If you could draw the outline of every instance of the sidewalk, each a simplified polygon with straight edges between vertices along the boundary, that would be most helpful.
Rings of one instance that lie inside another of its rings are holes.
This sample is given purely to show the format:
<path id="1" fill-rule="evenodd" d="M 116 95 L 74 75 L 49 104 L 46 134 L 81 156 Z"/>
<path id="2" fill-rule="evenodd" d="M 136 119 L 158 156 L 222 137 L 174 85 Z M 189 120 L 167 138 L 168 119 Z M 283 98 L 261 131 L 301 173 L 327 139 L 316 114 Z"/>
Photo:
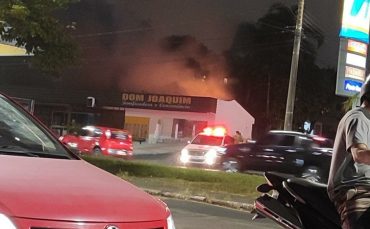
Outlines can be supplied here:
<path id="1" fill-rule="evenodd" d="M 186 142 L 177 141 L 175 142 L 168 142 L 162 143 L 150 144 L 147 142 L 135 142 L 137 141 L 133 142 L 134 148 L 134 154 L 137 155 L 157 154 L 174 153 L 180 153 L 181 151 L 187 144 Z"/>

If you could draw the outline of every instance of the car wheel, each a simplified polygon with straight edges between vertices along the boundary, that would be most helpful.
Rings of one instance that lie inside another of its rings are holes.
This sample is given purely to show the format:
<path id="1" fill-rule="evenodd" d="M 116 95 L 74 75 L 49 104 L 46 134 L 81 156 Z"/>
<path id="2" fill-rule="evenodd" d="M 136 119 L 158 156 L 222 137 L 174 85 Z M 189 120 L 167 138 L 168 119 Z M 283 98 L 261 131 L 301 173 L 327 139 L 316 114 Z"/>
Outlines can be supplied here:
<path id="1" fill-rule="evenodd" d="M 323 179 L 321 170 L 319 168 L 315 167 L 309 167 L 305 169 L 301 176 L 303 178 L 313 182 L 322 183 L 324 179 Z"/>
<path id="2" fill-rule="evenodd" d="M 235 158 L 230 157 L 223 160 L 222 165 L 222 170 L 226 171 L 227 172 L 235 173 L 240 171 L 240 162 L 239 160 Z"/>
<path id="3" fill-rule="evenodd" d="M 103 156 L 103 155 L 100 148 L 94 148 L 93 153 L 94 155 L 99 157 L 102 156 Z"/>

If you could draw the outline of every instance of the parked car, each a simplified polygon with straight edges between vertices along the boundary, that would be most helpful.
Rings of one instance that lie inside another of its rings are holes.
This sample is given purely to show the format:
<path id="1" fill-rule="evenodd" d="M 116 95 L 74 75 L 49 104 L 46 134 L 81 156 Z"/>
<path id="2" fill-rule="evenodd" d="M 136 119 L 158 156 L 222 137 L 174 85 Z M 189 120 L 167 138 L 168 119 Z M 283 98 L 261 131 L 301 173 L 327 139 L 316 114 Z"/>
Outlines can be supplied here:
<path id="1" fill-rule="evenodd" d="M 129 159 L 133 157 L 133 148 L 132 135 L 128 131 L 120 129 L 106 127 L 94 126 L 85 126 L 76 134 L 71 134 L 65 135 L 59 138 L 63 143 L 78 150 L 83 154 L 92 154 L 96 156 L 101 156 L 106 155 L 124 158 L 128 158 Z"/>
<path id="2" fill-rule="evenodd" d="M 245 143 L 241 144 L 229 145 L 218 149 L 217 153 L 221 161 L 221 169 L 233 172 L 239 171 L 243 172 L 248 170 L 262 172 L 269 171 L 273 171 L 290 174 L 306 178 L 315 181 L 326 182 L 328 176 L 332 153 L 333 141 L 329 139 L 317 136 L 304 134 L 299 132 L 287 131 L 270 131 L 262 138 L 254 142 Z"/>
<path id="3" fill-rule="evenodd" d="M 226 133 L 226 129 L 222 127 L 215 127 L 213 128 L 209 127 L 204 129 L 204 131 L 198 134 L 182 149 L 180 157 L 180 163 L 184 166 L 192 166 L 197 165 L 204 166 L 208 168 L 214 168 L 218 166 L 220 161 L 217 154 L 217 150 L 222 147 L 230 144 L 234 144 L 234 138 Z"/>
<path id="4" fill-rule="evenodd" d="M 73 228 L 77 229 L 98 228 L 106 229 L 121 228 L 139 229 L 144 228 L 162 228 L 175 229 L 174 223 L 169 209 L 164 202 L 157 199 L 131 184 L 88 163 L 69 151 L 57 138 L 29 113 L 23 108 L 15 103 L 11 99 L 0 93 L 0 183 L 3 184 L 0 189 L 0 224 L 2 229 L 45 228 Z"/>

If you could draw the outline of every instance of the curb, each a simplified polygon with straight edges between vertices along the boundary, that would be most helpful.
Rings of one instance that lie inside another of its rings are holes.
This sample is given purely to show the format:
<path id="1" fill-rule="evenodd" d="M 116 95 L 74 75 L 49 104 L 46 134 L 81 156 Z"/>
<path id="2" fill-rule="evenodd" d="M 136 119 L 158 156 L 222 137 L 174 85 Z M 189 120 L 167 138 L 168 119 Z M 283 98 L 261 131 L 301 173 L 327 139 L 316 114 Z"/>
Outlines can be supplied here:
<path id="1" fill-rule="evenodd" d="M 215 200 L 205 198 L 207 197 L 199 196 L 194 196 L 178 194 L 169 192 L 165 192 L 157 190 L 147 189 L 142 189 L 146 192 L 151 195 L 157 196 L 161 196 L 171 198 L 186 200 L 190 200 L 207 203 L 226 207 L 245 211 L 250 212 L 254 209 L 254 205 L 253 204 L 243 203 L 231 201 Z"/>

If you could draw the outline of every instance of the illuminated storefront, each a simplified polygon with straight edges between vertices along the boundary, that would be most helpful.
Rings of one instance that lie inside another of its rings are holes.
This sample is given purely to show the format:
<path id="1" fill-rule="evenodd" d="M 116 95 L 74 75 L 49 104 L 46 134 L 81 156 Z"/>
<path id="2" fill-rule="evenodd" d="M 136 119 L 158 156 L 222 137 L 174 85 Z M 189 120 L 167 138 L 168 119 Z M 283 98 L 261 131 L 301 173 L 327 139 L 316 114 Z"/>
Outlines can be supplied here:
<path id="1" fill-rule="evenodd" d="M 200 132 L 208 125 L 224 125 L 232 135 L 237 130 L 241 131 L 244 136 L 250 138 L 253 124 L 255 119 L 235 101 L 228 101 L 218 100 L 214 98 L 173 95 L 169 95 L 128 93 L 122 93 L 122 106 L 125 107 L 126 118 L 125 123 L 125 128 L 132 132 L 134 136 L 148 139 L 151 142 L 159 140 L 164 141 L 168 139 L 190 139 Z"/>

